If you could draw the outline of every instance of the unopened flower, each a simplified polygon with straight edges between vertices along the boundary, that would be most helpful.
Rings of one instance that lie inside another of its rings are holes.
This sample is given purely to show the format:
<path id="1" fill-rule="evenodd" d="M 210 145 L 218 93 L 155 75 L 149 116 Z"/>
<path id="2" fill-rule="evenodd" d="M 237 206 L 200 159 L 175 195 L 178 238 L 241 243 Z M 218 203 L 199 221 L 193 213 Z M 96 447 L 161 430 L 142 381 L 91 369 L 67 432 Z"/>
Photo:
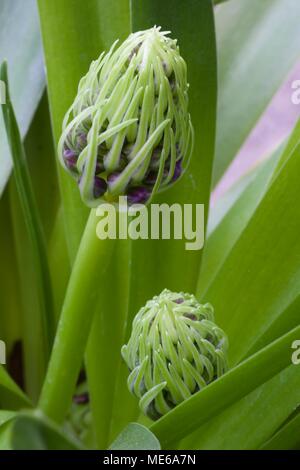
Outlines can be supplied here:
<path id="1" fill-rule="evenodd" d="M 224 332 L 215 324 L 213 307 L 209 304 L 200 304 L 193 295 L 182 293 L 175 293 L 165 289 L 160 295 L 147 302 L 145 306 L 138 312 L 133 322 L 132 333 L 127 345 L 122 347 L 122 355 L 130 371 L 128 379 L 128 387 L 133 394 L 138 397 L 141 410 L 152 419 L 157 419 L 177 405 L 221 376 L 227 369 L 227 338 Z"/>
<path id="2" fill-rule="evenodd" d="M 168 32 L 161 32 L 159 28 L 155 27 L 148 30 L 131 34 L 117 49 L 117 41 L 107 54 L 102 53 L 98 60 L 93 61 L 87 74 L 80 82 L 77 95 L 63 122 L 63 129 L 58 148 L 60 161 L 67 171 L 77 180 L 83 201 L 89 206 L 97 206 L 103 198 L 109 201 L 114 201 L 121 195 L 128 195 L 129 203 L 148 201 L 154 194 L 167 187 L 180 177 L 187 166 L 193 145 L 193 131 L 190 116 L 188 112 L 188 90 L 186 64 L 180 55 L 176 40 L 172 40 L 167 36 Z"/>
<path id="3" fill-rule="evenodd" d="M 67 417 L 66 424 L 67 429 L 75 436 L 81 439 L 83 442 L 90 437 L 91 433 L 91 425 L 92 421 L 91 417 L 90 400 L 87 383 L 86 381 L 77 386 L 75 395 L 73 397 L 72 403 Z"/>

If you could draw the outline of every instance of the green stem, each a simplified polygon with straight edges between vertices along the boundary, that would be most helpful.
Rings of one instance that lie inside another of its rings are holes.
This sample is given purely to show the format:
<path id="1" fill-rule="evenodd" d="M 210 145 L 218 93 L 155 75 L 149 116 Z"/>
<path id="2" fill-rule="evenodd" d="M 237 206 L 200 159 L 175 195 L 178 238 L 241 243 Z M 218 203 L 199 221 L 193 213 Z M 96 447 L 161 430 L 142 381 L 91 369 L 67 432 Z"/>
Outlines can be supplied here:
<path id="1" fill-rule="evenodd" d="M 61 423 L 69 407 L 76 382 L 82 362 L 92 322 L 98 295 L 102 288 L 114 246 L 114 240 L 99 240 L 96 235 L 96 229 L 97 223 L 96 210 L 92 210 L 89 217 L 81 242 L 69 282 L 59 323 L 51 358 L 39 404 L 40 409 L 53 420 Z"/>
<path id="2" fill-rule="evenodd" d="M 130 249 L 130 240 L 118 240 L 114 252 L 110 270 L 107 274 L 103 288 L 103 297 L 95 315 L 89 339 L 86 357 L 87 373 L 95 433 L 98 447 L 105 450 L 110 443 L 109 438 L 110 427 L 111 423 L 117 378 L 117 373 L 121 360 L 120 350 L 124 340 L 124 327 L 127 313 L 129 289 Z M 103 357 L 106 360 L 98 360 Z"/>

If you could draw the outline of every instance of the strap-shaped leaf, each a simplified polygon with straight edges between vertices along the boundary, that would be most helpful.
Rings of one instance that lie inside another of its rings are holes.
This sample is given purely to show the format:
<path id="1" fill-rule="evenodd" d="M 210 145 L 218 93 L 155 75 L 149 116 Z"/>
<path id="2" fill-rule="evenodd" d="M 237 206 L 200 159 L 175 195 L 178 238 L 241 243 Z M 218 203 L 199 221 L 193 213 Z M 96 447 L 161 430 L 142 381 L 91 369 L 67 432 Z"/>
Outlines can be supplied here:
<path id="1" fill-rule="evenodd" d="M 159 439 L 163 448 L 167 448 L 197 429 L 203 424 L 226 408 L 244 397 L 279 373 L 291 364 L 291 345 L 293 341 L 299 338 L 300 332 L 300 327 L 298 327 L 231 370 L 223 376 L 172 410 L 152 425 L 150 429 Z"/>
<path id="2" fill-rule="evenodd" d="M 293 150 L 277 175 L 273 180 L 261 202 L 221 267 L 202 300 L 211 302 L 214 306 L 217 320 L 222 328 L 226 331 L 229 337 L 231 363 L 235 364 L 244 357 L 255 344 L 280 317 L 281 313 L 291 305 L 299 294 L 300 258 L 300 240 L 298 236 L 300 225 L 299 184 L 298 178 L 300 167 L 300 148 L 299 143 Z M 286 330 L 279 332 L 283 334 Z"/>
<path id="3" fill-rule="evenodd" d="M 296 0 L 231 0 L 219 6 L 216 12 L 216 26 L 219 56 L 219 91 L 216 157 L 214 165 L 214 183 L 218 181 L 240 148 L 266 108 L 275 93 L 287 75 L 299 58 L 300 40 L 300 31 L 298 25 L 298 18 L 300 14 L 300 3 Z"/>

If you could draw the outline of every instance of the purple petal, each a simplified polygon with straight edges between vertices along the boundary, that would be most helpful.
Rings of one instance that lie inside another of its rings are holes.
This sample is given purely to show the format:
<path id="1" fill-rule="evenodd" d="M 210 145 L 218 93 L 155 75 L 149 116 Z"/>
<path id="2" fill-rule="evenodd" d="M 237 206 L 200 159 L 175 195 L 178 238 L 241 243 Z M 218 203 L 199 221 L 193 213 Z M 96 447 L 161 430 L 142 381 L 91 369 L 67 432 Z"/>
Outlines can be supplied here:
<path id="1" fill-rule="evenodd" d="M 111 184 L 116 181 L 119 176 L 122 173 L 118 172 L 114 172 L 110 174 L 107 179 L 109 185 L 110 184 Z"/>
<path id="2" fill-rule="evenodd" d="M 74 395 L 73 398 L 73 402 L 77 404 L 85 404 L 89 403 L 89 396 L 88 392 L 84 392 L 84 393 L 78 395 Z"/>
<path id="3" fill-rule="evenodd" d="M 77 156 L 75 152 L 73 150 L 69 149 L 65 149 L 63 155 L 64 161 L 67 168 L 74 171 L 75 169 L 76 171 Z"/>
<path id="4" fill-rule="evenodd" d="M 182 167 L 181 160 L 178 160 L 176 163 L 174 171 L 174 175 L 173 176 L 172 181 L 176 181 L 181 175 L 182 171 Z"/>
<path id="5" fill-rule="evenodd" d="M 105 180 L 99 177 L 95 176 L 94 181 L 94 197 L 97 198 L 101 197 L 107 190 L 107 184 Z"/>
<path id="6" fill-rule="evenodd" d="M 130 204 L 134 204 L 141 203 L 141 204 L 145 203 L 148 199 L 150 195 L 150 192 L 144 187 L 135 187 L 129 191 L 127 195 L 128 197 L 128 203 Z"/>

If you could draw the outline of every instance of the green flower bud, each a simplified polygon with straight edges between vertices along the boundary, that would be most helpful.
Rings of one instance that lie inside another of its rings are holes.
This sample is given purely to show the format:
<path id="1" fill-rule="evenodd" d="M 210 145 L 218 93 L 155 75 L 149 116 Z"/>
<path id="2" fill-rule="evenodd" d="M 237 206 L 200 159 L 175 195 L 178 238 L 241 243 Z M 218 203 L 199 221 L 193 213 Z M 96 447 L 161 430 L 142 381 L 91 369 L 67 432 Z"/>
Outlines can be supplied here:
<path id="1" fill-rule="evenodd" d="M 90 401 L 87 382 L 84 382 L 77 386 L 75 395 L 73 397 L 72 403 L 67 417 L 65 426 L 68 431 L 83 442 L 85 442 L 91 437 L 92 433 L 92 419 L 90 405 Z"/>
<path id="2" fill-rule="evenodd" d="M 139 311 L 133 321 L 132 332 L 128 344 L 122 347 L 122 355 L 131 372 L 128 378 L 128 386 L 130 391 L 139 398 L 139 404 L 142 411 L 153 420 L 157 419 L 177 405 L 222 375 L 227 369 L 227 348 L 228 344 L 226 335 L 214 322 L 214 314 L 213 307 L 209 304 L 201 305 L 192 294 L 180 293 L 174 293 L 165 289 L 160 295 L 147 302 L 145 306 Z"/>
<path id="3" fill-rule="evenodd" d="M 167 36 L 168 32 L 161 32 L 159 27 L 132 34 L 116 49 L 116 41 L 107 54 L 102 53 L 98 60 L 92 62 L 87 75 L 81 79 L 76 97 L 63 122 L 63 128 L 58 147 L 58 155 L 63 166 L 78 182 L 83 201 L 90 207 L 96 207 L 102 200 L 115 201 L 121 195 L 127 195 L 129 204 L 149 201 L 152 196 L 170 185 L 181 176 L 188 163 L 193 147 L 193 130 L 188 109 L 188 90 L 186 64 L 180 55 L 176 40 L 172 40 Z"/>

